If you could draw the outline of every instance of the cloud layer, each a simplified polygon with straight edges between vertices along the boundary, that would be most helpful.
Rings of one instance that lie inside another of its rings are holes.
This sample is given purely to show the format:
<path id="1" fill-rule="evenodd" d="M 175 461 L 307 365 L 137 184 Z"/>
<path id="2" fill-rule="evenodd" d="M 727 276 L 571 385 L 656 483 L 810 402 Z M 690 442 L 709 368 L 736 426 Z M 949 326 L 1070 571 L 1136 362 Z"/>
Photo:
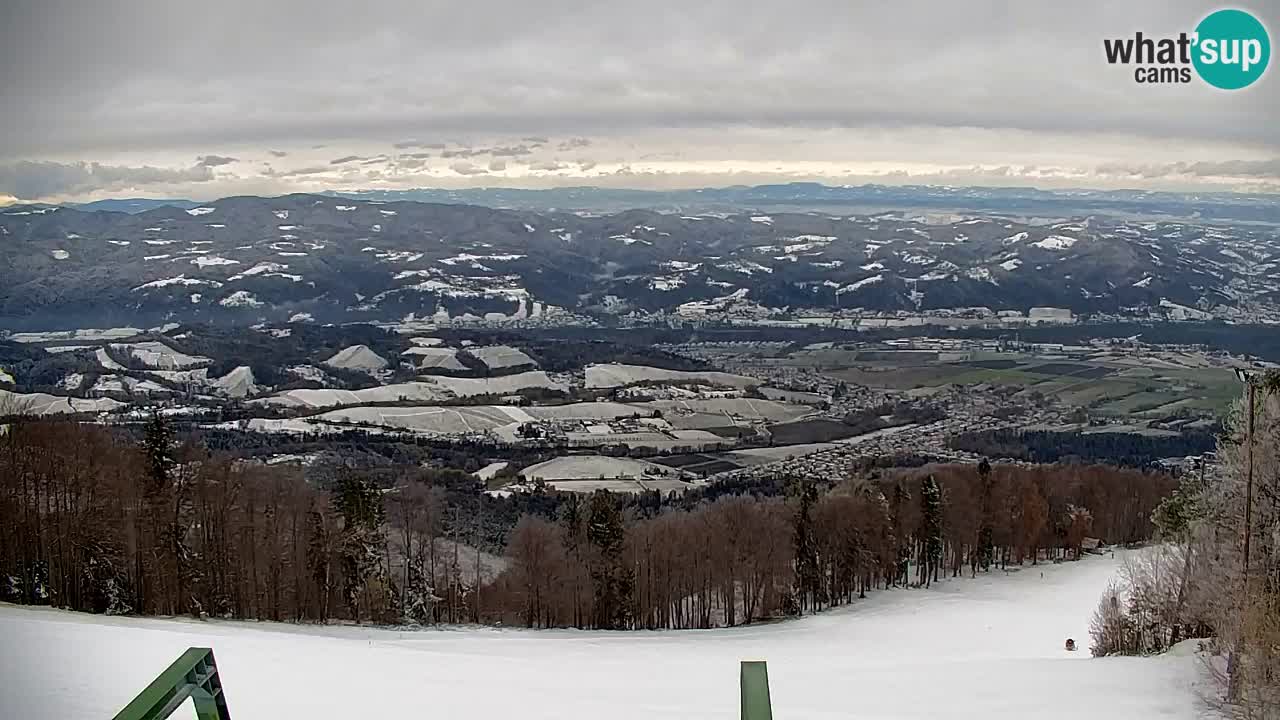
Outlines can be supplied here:
<path id="1" fill-rule="evenodd" d="M 171 193 L 258 187 L 288 191 L 304 176 L 336 188 L 386 183 L 555 183 L 627 175 L 635 182 L 771 176 L 819 178 L 926 176 L 972 168 L 1052 168 L 1091 184 L 1267 185 L 1280 180 L 1273 158 L 1280 157 L 1280 81 L 1269 76 L 1247 91 L 1226 94 L 1200 85 L 1140 86 L 1127 68 L 1106 65 L 1102 38 L 1186 31 L 1216 5 L 1195 0 L 1050 3 L 813 0 L 788 8 L 765 0 L 677 2 L 372 2 L 357 8 L 331 0 L 266 3 L 237 0 L 202 5 L 142 0 L 124 5 L 10 0 L 0 27 L 0 174 L 10 195 L 106 192 L 127 183 Z M 1008 170 L 1003 178 L 1032 183 L 1040 175 Z M 119 167 L 132 181 L 90 167 Z M 210 174 L 194 178 L 191 157 Z M 1010 145 L 1027 150 L 1010 158 Z"/>

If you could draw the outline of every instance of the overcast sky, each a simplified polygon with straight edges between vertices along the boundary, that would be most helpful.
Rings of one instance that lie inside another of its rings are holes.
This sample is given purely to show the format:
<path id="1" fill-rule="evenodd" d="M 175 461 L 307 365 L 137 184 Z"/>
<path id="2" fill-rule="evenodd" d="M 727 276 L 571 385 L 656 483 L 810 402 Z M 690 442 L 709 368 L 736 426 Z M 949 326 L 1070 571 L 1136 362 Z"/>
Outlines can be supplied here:
<path id="1" fill-rule="evenodd" d="M 234 194 L 368 188 L 601 185 L 639 187 L 687 187 L 794 180 L 1075 187 L 1280 191 L 1280 78 L 1274 68 L 1247 91 L 1222 92 L 1203 84 L 1143 86 L 1133 82 L 1133 69 L 1105 64 L 1102 38 L 1187 32 L 1218 4 L 1183 0 L 791 2 L 772 0 L 415 2 L 242 2 L 2 0 L 0 21 L 0 199 L 55 200 L 131 196 L 212 198 Z M 1248 7 L 1277 33 L 1280 0 L 1252 0 Z"/>

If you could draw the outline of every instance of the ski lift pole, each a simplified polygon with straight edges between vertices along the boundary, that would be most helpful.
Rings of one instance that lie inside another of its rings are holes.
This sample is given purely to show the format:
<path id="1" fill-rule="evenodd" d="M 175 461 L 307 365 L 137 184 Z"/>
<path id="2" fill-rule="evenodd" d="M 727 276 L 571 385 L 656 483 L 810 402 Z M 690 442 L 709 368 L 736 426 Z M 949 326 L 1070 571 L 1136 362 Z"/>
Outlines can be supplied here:
<path id="1" fill-rule="evenodd" d="M 158 676 L 123 709 L 115 715 L 114 720 L 162 720 L 168 717 L 188 698 L 192 699 L 198 720 L 231 720 L 212 649 L 191 647 Z"/>
<path id="2" fill-rule="evenodd" d="M 771 705 L 766 661 L 742 661 L 740 675 L 740 720 L 772 720 Z"/>

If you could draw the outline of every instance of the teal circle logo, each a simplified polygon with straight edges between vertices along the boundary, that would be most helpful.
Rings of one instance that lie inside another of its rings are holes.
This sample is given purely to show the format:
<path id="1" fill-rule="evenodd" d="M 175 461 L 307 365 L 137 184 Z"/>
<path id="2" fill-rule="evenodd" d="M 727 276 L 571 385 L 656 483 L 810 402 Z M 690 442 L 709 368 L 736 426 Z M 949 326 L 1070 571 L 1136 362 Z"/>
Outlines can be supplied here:
<path id="1" fill-rule="evenodd" d="M 1197 27 L 1193 63 L 1200 77 L 1212 86 L 1226 90 L 1242 89 L 1254 83 L 1264 74 L 1270 58 L 1270 40 L 1266 29 L 1260 21 L 1248 12 L 1236 9 L 1222 9 L 1214 12 L 1204 18 Z"/>

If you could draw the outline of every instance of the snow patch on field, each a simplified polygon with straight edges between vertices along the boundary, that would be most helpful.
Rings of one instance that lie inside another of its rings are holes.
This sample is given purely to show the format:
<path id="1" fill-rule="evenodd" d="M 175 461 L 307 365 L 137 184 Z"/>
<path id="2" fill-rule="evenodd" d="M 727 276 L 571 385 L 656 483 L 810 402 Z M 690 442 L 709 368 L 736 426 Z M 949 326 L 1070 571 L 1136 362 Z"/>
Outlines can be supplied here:
<path id="1" fill-rule="evenodd" d="M 212 360 L 206 357 L 189 355 L 178 351 L 161 342 L 153 341 L 145 341 L 136 343 L 116 344 L 111 345 L 112 350 L 125 353 L 147 368 L 155 370 L 181 370 L 211 364 Z M 110 360 L 105 351 L 100 349 L 98 359 L 107 369 L 125 369 Z"/>
<path id="2" fill-rule="evenodd" d="M 467 367 L 457 359 L 457 348 L 416 346 L 403 351 L 402 355 L 412 357 L 418 370 L 426 372 L 437 371 L 452 371 L 457 372 L 466 371 Z"/>
<path id="3" fill-rule="evenodd" d="M 188 278 L 184 275 L 180 275 L 176 277 L 156 280 L 138 286 L 132 289 L 135 292 L 150 289 L 178 286 L 208 286 L 216 288 L 222 286 L 220 282 L 195 278 Z"/>
<path id="4" fill-rule="evenodd" d="M 302 279 L 300 275 L 286 273 L 282 272 L 290 267 L 286 264 L 267 262 L 261 262 L 252 267 L 228 278 L 228 281 L 232 281 L 241 280 L 247 277 L 255 276 L 268 277 L 280 277 L 289 279 L 294 282 L 298 282 Z"/>
<path id="5" fill-rule="evenodd" d="M 366 345 L 360 344 L 342 349 L 323 362 L 323 364 L 339 368 L 367 372 L 374 372 L 383 370 L 390 364 Z"/>
<path id="6" fill-rule="evenodd" d="M 1059 251 L 1069 249 L 1078 242 L 1078 239 L 1066 236 L 1054 235 L 1045 238 L 1032 244 L 1033 246 L 1052 251 Z"/>
<path id="7" fill-rule="evenodd" d="M 190 263 L 201 267 L 220 266 L 240 264 L 238 260 L 233 260 L 216 256 L 202 256 L 190 259 Z"/>
<path id="8" fill-rule="evenodd" d="M 419 381 L 395 384 L 353 391 L 324 389 L 302 389 L 283 392 L 258 401 L 262 404 L 289 407 L 329 407 L 401 402 L 432 403 L 456 398 L 483 395 L 509 395 L 525 389 L 536 388 L 567 392 L 567 386 L 553 381 L 541 370 L 493 378 L 464 378 L 434 377 Z M 322 418 L 331 421 L 383 423 L 379 418 L 382 414 L 403 416 L 405 408 L 354 408 L 374 413 L 357 420 L 334 417 Z M 502 424 L 514 422 L 511 418 L 506 418 Z"/>
<path id="9" fill-rule="evenodd" d="M 108 412 L 124 407 L 124 403 L 109 398 L 87 399 L 64 397 L 41 393 L 21 394 L 0 389 L 0 404 L 24 415 L 46 415 Z M 11 715 L 4 710 L 7 694 L 0 691 L 0 717 L 24 717 Z M 3 657 L 0 658 L 0 677 L 11 678 L 13 674 L 3 669 Z M 0 644 L 0 657 L 9 645 L 8 641 Z"/>
<path id="10" fill-rule="evenodd" d="M 239 366 L 234 369 L 224 376 L 214 381 L 211 385 L 214 390 L 233 398 L 242 398 L 256 393 L 259 389 L 251 368 L 247 366 Z"/>
<path id="11" fill-rule="evenodd" d="M 884 274 L 881 274 L 860 280 L 840 288 L 837 292 L 840 293 L 851 292 L 876 283 L 882 282 L 884 278 Z"/>
<path id="12" fill-rule="evenodd" d="M 255 308 L 262 307 L 263 303 L 259 300 L 251 293 L 247 291 L 237 291 L 219 301 L 219 304 L 224 307 L 236 307 Z"/>
<path id="13" fill-rule="evenodd" d="M 764 384 L 762 380 L 756 378 L 720 372 L 698 372 L 669 370 L 646 366 L 609 363 L 588 365 L 585 369 L 586 387 L 603 389 L 621 387 L 642 382 L 691 382 L 739 388 L 745 388 Z"/>
<path id="14" fill-rule="evenodd" d="M 773 268 L 762 265 L 758 263 L 747 261 L 732 261 L 718 266 L 722 269 L 747 275 L 753 275 L 757 272 L 767 274 L 773 274 Z"/>
<path id="15" fill-rule="evenodd" d="M 54 259 L 59 260 L 64 260 L 69 259 L 70 255 L 68 251 L 60 249 L 56 249 L 51 251 L 51 255 Z"/>
<path id="16" fill-rule="evenodd" d="M 475 347 L 467 348 L 467 352 L 478 359 L 490 369 L 498 369 L 537 364 L 531 357 L 519 349 L 507 346 L 487 346 L 485 347 Z"/>

